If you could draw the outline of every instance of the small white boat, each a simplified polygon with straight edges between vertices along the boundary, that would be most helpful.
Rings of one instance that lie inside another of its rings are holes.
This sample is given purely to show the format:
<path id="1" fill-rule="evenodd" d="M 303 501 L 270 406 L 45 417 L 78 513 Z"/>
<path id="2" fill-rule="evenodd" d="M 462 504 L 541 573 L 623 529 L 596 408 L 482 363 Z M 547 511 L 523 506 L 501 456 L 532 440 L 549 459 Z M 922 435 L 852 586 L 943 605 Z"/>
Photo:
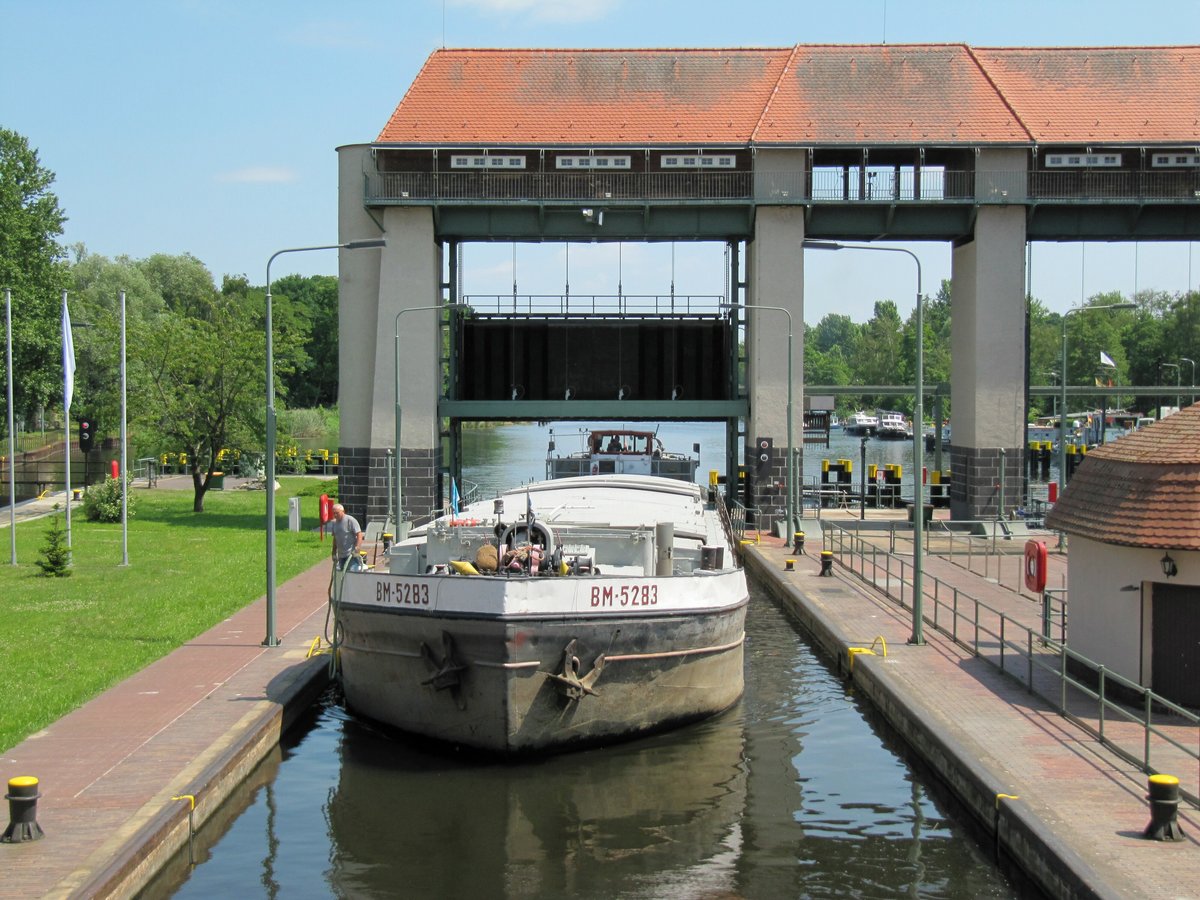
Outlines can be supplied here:
<path id="1" fill-rule="evenodd" d="M 857 436 L 873 436 L 880 422 L 877 417 L 858 410 L 843 422 L 843 434 Z"/>
<path id="2" fill-rule="evenodd" d="M 876 436 L 883 440 L 894 440 L 911 439 L 913 434 L 904 415 L 898 412 L 879 410 L 877 417 Z"/>
<path id="3" fill-rule="evenodd" d="M 717 498 L 679 480 L 637 475 L 598 475 L 541 482 L 507 492 L 495 501 L 481 501 L 415 530 L 388 552 L 388 571 L 348 572 L 335 583 L 336 635 L 346 704 L 357 713 L 410 733 L 502 754 L 548 751 L 623 739 L 710 716 L 730 707 L 742 695 L 744 622 L 748 593 L 744 574 L 734 559 L 727 519 Z"/>
<path id="4" fill-rule="evenodd" d="M 547 457 L 547 479 L 592 475 L 630 474 L 658 476 L 694 482 L 699 461 L 697 457 L 666 450 L 654 431 L 602 428 L 575 433 L 581 442 L 582 448 L 566 455 L 556 455 L 557 437 L 552 430 Z M 699 444 L 695 444 L 694 453 L 699 454 Z"/>

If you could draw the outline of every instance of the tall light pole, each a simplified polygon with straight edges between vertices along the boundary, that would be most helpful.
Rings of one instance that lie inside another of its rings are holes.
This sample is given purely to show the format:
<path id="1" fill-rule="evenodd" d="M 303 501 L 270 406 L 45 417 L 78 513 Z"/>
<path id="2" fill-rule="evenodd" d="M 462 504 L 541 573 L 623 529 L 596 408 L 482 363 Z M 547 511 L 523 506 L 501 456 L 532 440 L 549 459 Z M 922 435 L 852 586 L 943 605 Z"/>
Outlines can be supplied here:
<path id="1" fill-rule="evenodd" d="M 1195 394 L 1194 390 L 1195 386 L 1195 378 L 1196 366 L 1195 361 L 1189 358 L 1180 358 L 1181 363 L 1185 362 L 1191 364 L 1191 378 L 1190 385 L 1192 389 L 1191 398 L 1191 403 L 1195 403 Z"/>
<path id="2" fill-rule="evenodd" d="M 924 473 L 923 370 L 924 340 L 923 327 L 922 273 L 920 260 L 912 251 L 899 247 L 876 246 L 872 244 L 849 244 L 829 241 L 805 240 L 802 246 L 808 249 L 833 250 L 846 249 L 902 253 L 910 257 L 916 265 L 916 307 L 915 382 L 913 424 L 914 495 L 913 500 L 913 599 L 912 629 L 909 644 L 923 645 L 923 593 Z"/>
<path id="3" fill-rule="evenodd" d="M 271 255 L 266 266 L 265 324 L 266 346 L 266 456 L 265 464 L 266 514 L 266 636 L 261 645 L 268 647 L 279 646 L 279 641 L 275 633 L 275 608 L 276 590 L 275 567 L 275 459 L 276 425 L 275 397 L 273 377 L 273 328 L 272 321 L 271 264 L 281 254 L 322 250 L 343 249 L 351 250 L 383 247 L 387 244 L 385 238 L 351 241 L 338 244 L 282 249 Z"/>
<path id="4" fill-rule="evenodd" d="M 402 500 L 402 450 L 402 416 L 400 370 L 400 320 L 405 313 L 424 311 L 459 310 L 467 308 L 466 304 L 456 303 L 447 303 L 401 309 L 395 316 L 394 331 L 395 416 L 395 443 L 393 488 L 396 519 L 394 525 L 396 530 L 394 537 L 396 541 L 401 540 L 401 525 L 403 521 Z"/>
<path id="5" fill-rule="evenodd" d="M 1165 362 L 1160 365 L 1164 368 L 1173 368 L 1176 370 L 1177 382 L 1177 391 L 1175 408 L 1177 412 L 1181 404 L 1180 390 L 1181 392 L 1181 365 L 1174 363 L 1167 363 Z"/>
<path id="6" fill-rule="evenodd" d="M 5 289 L 6 335 L 6 382 L 7 404 L 8 452 L 11 565 L 17 566 L 17 558 L 15 530 L 16 523 L 15 514 L 15 445 L 13 399 L 12 327 L 11 321 L 11 289 Z"/>
<path id="7" fill-rule="evenodd" d="M 796 483 L 793 441 L 793 324 L 791 312 L 784 307 L 755 304 L 743 306 L 742 304 L 720 303 L 718 308 L 729 309 L 735 308 L 781 312 L 787 316 L 788 323 L 787 346 L 787 400 L 786 413 L 787 455 L 786 476 L 787 480 L 785 508 L 788 526 L 785 540 L 792 540 L 792 530 L 796 527 L 794 492 Z"/>
<path id="8" fill-rule="evenodd" d="M 1067 400 L 1068 367 L 1067 362 L 1067 321 L 1069 316 L 1076 313 L 1090 311 L 1136 309 L 1137 303 L 1121 303 L 1117 304 L 1077 307 L 1068 309 L 1062 316 L 1062 338 L 1060 368 L 1060 405 L 1059 412 L 1058 487 L 1060 497 L 1066 485 L 1066 420 L 1068 415 Z"/>

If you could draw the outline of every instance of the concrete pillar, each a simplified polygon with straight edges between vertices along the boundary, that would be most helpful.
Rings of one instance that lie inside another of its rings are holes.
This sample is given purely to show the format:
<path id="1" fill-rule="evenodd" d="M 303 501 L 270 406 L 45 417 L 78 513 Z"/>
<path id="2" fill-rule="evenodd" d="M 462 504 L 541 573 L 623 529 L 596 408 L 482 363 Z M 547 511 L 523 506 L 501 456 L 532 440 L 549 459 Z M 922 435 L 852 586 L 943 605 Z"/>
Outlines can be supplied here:
<path id="1" fill-rule="evenodd" d="M 745 453 L 751 505 L 760 511 L 759 529 L 771 529 L 776 521 L 784 519 L 787 500 L 788 316 L 776 310 L 753 310 L 756 305 L 785 308 L 791 313 L 792 341 L 792 438 L 796 461 L 797 495 L 802 467 L 803 425 L 803 243 L 805 232 L 803 207 L 779 206 L 759 206 L 756 212 L 754 240 L 747 243 L 747 373 L 750 413 Z M 773 441 L 768 478 L 755 477 L 755 462 L 759 450 L 753 445 L 757 438 L 769 438 Z"/>
<path id="2" fill-rule="evenodd" d="M 979 209 L 972 240 L 954 248 L 952 258 L 951 414 L 953 433 L 951 451 L 951 514 L 956 519 L 990 518 L 1007 511 L 999 509 L 1000 482 L 1003 477 L 1005 504 L 1010 510 L 1023 503 L 1024 392 L 1025 388 L 1025 212 L 1023 206 L 985 205 Z M 1024 158 L 1017 152 L 1011 161 L 999 150 L 994 159 L 979 162 L 980 168 L 995 170 L 1009 163 L 1024 172 Z M 1001 449 L 1006 451 L 1001 473 Z"/>
<path id="3" fill-rule="evenodd" d="M 378 236 L 381 221 L 389 244 L 380 252 L 342 252 L 339 276 L 339 494 L 342 502 L 362 523 L 383 521 L 388 511 L 390 454 L 395 444 L 395 318 L 401 310 L 438 304 L 441 292 L 441 252 L 435 236 L 431 209 L 423 207 L 394 207 L 368 212 L 362 205 L 362 168 L 370 164 L 369 147 L 355 145 L 339 148 L 339 241 Z M 406 314 L 400 320 L 401 341 L 400 360 L 401 404 L 403 413 L 402 500 L 405 511 L 414 516 L 426 515 L 435 505 L 436 469 L 440 446 L 437 411 L 440 382 L 438 370 L 441 343 L 435 312 L 425 311 Z"/>

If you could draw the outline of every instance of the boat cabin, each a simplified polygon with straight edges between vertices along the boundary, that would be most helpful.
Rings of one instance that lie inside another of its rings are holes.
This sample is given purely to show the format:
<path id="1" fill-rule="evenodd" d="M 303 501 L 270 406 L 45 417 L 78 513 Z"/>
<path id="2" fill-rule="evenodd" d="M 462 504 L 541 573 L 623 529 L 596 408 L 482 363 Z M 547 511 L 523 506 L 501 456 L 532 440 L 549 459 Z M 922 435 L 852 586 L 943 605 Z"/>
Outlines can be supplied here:
<path id="1" fill-rule="evenodd" d="M 583 449 L 564 456 L 555 456 L 556 443 L 552 432 L 547 458 L 547 478 L 551 479 L 587 475 L 651 475 L 693 482 L 699 463 L 698 458 L 665 450 L 655 431 L 609 428 L 601 428 L 578 433 L 583 441 Z M 699 444 L 692 449 L 698 454 Z"/>

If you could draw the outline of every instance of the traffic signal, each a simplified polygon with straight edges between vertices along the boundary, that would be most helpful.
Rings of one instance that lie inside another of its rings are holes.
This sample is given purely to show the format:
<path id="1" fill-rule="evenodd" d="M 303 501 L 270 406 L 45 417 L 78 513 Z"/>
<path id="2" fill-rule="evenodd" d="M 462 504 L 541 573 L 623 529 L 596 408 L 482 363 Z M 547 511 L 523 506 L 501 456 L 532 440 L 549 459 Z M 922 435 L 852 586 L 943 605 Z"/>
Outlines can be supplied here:
<path id="1" fill-rule="evenodd" d="M 78 424 L 79 426 L 79 442 L 80 450 L 84 453 L 90 452 L 93 448 L 95 434 L 96 424 L 93 419 L 81 419 Z"/>

